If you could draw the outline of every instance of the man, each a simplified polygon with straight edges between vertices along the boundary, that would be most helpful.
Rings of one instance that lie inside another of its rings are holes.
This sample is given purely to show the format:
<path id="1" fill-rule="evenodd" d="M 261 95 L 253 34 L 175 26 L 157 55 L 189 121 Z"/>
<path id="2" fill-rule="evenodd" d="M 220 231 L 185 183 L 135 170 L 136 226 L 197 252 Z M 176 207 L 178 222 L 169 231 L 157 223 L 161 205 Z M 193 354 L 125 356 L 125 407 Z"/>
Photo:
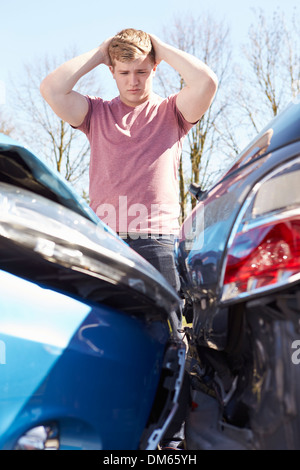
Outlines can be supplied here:
<path id="1" fill-rule="evenodd" d="M 41 94 L 60 118 L 86 133 L 91 145 L 90 176 L 90 199 L 92 208 L 100 218 L 115 230 L 137 251 L 160 271 L 174 288 L 178 289 L 178 279 L 173 257 L 173 245 L 174 235 L 178 229 L 179 206 L 177 172 L 183 139 L 194 123 L 198 121 L 211 104 L 217 88 L 217 78 L 210 68 L 198 59 L 163 42 L 153 35 L 134 29 L 126 29 L 103 42 L 100 46 L 65 63 L 47 76 L 41 84 Z M 104 101 L 100 98 L 86 97 L 73 90 L 79 79 L 100 64 L 108 66 L 117 85 L 120 95 L 111 101 Z M 163 60 L 179 72 L 186 84 L 179 93 L 163 100 L 152 91 L 152 83 L 157 65 Z"/>
<path id="2" fill-rule="evenodd" d="M 100 218 L 121 235 L 129 245 L 157 268 L 175 289 L 179 290 L 179 281 L 174 260 L 174 236 L 178 230 L 179 204 L 177 172 L 184 137 L 210 106 L 217 89 L 217 78 L 210 68 L 198 59 L 163 42 L 157 37 L 136 29 L 125 29 L 112 38 L 107 39 L 98 47 L 67 62 L 48 75 L 41 84 L 41 94 L 59 117 L 87 135 L 91 148 L 89 194 L 92 208 Z M 108 65 L 119 91 L 119 96 L 110 101 L 84 96 L 73 90 L 79 79 L 100 64 Z M 153 93 L 152 84 L 157 65 L 163 60 L 180 73 L 185 83 L 184 88 L 178 93 L 164 99 Z M 178 325 L 182 318 L 179 313 Z"/>

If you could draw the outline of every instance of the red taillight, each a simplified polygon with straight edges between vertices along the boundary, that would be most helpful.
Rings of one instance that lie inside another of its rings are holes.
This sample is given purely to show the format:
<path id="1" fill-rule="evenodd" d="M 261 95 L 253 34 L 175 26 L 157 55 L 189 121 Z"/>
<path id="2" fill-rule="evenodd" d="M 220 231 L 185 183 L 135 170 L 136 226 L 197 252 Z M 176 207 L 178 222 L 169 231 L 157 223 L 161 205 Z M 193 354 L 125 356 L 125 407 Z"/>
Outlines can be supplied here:
<path id="1" fill-rule="evenodd" d="M 228 253 L 224 281 L 224 288 L 231 291 L 231 298 L 234 289 L 237 295 L 256 289 L 273 285 L 285 279 L 286 281 L 296 274 L 300 274 L 300 216 L 293 217 L 286 219 L 259 226 L 236 234 Z"/>

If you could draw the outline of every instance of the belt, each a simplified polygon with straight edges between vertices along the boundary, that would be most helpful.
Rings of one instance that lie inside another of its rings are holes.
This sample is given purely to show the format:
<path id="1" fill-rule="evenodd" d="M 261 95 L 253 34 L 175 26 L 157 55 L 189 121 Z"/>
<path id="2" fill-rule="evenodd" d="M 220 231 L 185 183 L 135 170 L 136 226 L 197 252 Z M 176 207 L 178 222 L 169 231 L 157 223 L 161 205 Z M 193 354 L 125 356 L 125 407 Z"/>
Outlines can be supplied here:
<path id="1" fill-rule="evenodd" d="M 174 241 L 175 239 L 175 235 L 173 234 L 161 234 L 151 233 L 151 234 L 139 232 L 130 232 L 126 233 L 120 232 L 118 234 L 122 239 L 126 239 L 130 238 L 134 240 L 135 239 L 150 239 L 165 240 L 169 240 Z"/>

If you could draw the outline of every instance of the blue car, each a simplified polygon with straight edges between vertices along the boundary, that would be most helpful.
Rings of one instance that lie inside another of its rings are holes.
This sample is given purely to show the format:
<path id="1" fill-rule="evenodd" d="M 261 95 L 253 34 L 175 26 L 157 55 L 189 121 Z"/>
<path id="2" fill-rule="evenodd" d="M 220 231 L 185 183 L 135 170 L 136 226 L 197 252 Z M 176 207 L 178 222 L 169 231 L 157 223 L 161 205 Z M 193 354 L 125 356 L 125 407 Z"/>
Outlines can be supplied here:
<path id="1" fill-rule="evenodd" d="M 110 449 L 134 450 L 141 449 L 156 449 L 175 412 L 182 381 L 185 359 L 185 347 L 176 330 L 173 319 L 180 300 L 162 276 L 98 219 L 85 202 L 79 198 L 65 181 L 37 157 L 21 145 L 4 135 L 0 135 L 0 442 L 0 449 Z"/>

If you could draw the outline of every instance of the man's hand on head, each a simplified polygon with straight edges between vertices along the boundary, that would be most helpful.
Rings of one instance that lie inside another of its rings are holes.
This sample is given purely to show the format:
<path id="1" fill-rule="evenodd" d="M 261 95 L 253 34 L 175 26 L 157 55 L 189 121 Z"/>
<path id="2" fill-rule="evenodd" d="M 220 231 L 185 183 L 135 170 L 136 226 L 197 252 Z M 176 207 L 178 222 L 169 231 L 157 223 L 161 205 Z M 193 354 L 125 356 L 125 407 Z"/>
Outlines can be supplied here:
<path id="1" fill-rule="evenodd" d="M 163 59 L 163 51 L 164 43 L 156 36 L 152 34 L 148 33 L 150 37 L 155 53 L 155 62 L 157 66 Z"/>
<path id="2" fill-rule="evenodd" d="M 103 64 L 108 66 L 108 67 L 112 66 L 111 60 L 109 54 L 109 45 L 112 39 L 112 36 L 101 43 L 100 48 L 102 55 L 102 62 Z"/>

